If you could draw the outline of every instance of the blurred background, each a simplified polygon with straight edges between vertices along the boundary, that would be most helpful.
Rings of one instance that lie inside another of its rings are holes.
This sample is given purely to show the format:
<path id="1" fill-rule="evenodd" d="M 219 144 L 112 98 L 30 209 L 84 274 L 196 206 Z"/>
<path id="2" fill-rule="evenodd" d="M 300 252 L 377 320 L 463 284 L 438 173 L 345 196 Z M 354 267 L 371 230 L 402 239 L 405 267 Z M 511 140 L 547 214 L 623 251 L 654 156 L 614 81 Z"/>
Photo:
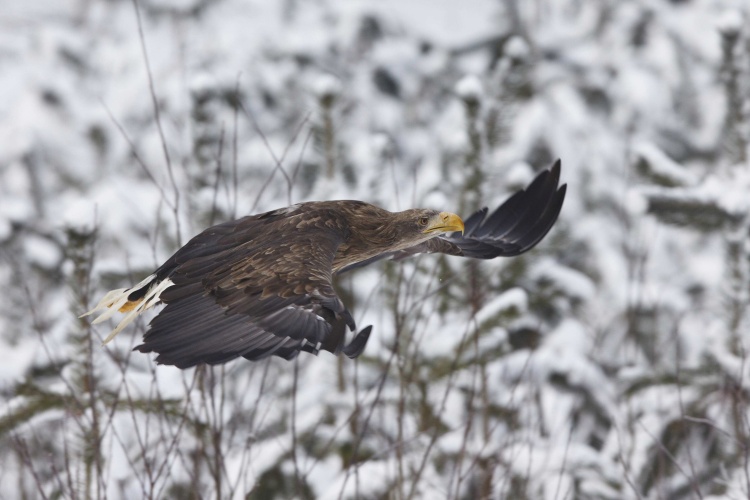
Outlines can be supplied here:
<path id="1" fill-rule="evenodd" d="M 498 499 L 747 498 L 750 493 L 750 434 L 747 351 L 750 275 L 750 7 L 745 0 L 412 0 L 107 0 L 6 2 L 0 12 L 0 284 L 5 291 L 0 306 L 0 498 L 392 498 Z M 78 318 L 108 290 L 138 283 L 191 237 L 211 224 L 305 200 L 361 199 L 391 210 L 419 207 L 455 211 L 464 216 L 483 206 L 495 207 L 560 157 L 569 192 L 558 223 L 538 247 L 522 257 L 481 262 L 430 255 L 399 263 L 383 262 L 341 277 L 336 285 L 359 325 L 375 325 L 368 348 L 359 360 L 302 354 L 297 360 L 235 361 L 221 367 L 178 370 L 131 351 L 147 328 L 148 316 L 101 348 L 112 326 Z"/>

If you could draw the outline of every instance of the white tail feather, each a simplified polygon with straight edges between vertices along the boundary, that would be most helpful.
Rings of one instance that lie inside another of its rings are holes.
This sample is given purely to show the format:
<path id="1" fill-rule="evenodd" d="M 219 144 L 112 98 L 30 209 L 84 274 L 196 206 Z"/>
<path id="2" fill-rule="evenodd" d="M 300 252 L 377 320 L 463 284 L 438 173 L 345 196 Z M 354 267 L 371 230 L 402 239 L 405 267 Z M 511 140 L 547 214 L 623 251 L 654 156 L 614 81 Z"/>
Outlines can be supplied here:
<path id="1" fill-rule="evenodd" d="M 93 323 L 98 323 L 108 318 L 127 302 L 127 296 L 134 291 L 141 288 L 150 282 L 156 277 L 152 274 L 136 285 L 130 288 L 118 289 L 110 291 L 104 296 L 94 308 L 79 317 L 83 317 L 91 315 L 97 311 L 111 309 L 118 301 L 120 304 L 113 312 L 103 319 L 97 318 Z"/>
<path id="2" fill-rule="evenodd" d="M 156 277 L 152 275 L 133 287 L 128 289 L 119 289 L 108 292 L 96 306 L 91 310 L 82 315 L 81 317 L 87 316 L 102 310 L 104 311 L 91 324 L 97 324 L 109 319 L 123 307 L 128 301 L 128 297 L 132 292 L 141 288 L 149 284 Z M 134 321 L 141 313 L 158 303 L 160 295 L 164 290 L 173 285 L 172 280 L 165 279 L 160 282 L 152 286 L 138 304 L 123 317 L 117 326 L 104 340 L 102 345 L 107 344 L 128 325 Z"/>
<path id="3" fill-rule="evenodd" d="M 138 305 L 126 314 L 114 330 L 106 337 L 101 345 L 105 345 L 109 342 L 128 325 L 134 321 L 136 317 L 146 310 L 154 306 L 159 300 L 160 294 L 167 288 L 173 285 L 172 281 L 168 279 L 165 279 L 149 290 Z"/>
<path id="4" fill-rule="evenodd" d="M 107 309 L 117 301 L 123 293 L 129 290 L 124 288 L 109 291 L 99 302 L 94 308 L 85 313 L 80 316 L 80 318 L 91 315 L 96 312 L 103 309 Z"/>

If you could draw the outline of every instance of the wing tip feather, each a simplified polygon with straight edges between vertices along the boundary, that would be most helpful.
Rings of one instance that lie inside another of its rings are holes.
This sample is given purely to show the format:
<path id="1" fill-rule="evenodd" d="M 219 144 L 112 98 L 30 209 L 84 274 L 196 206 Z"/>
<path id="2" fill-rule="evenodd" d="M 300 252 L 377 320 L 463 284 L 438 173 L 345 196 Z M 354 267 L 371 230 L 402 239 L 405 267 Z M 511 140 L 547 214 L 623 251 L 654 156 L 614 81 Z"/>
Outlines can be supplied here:
<path id="1" fill-rule="evenodd" d="M 514 193 L 485 218 L 486 211 L 477 211 L 468 219 L 477 223 L 463 237 L 454 235 L 450 238 L 452 243 L 460 248 L 463 256 L 486 259 L 502 256 L 510 257 L 519 255 L 534 248 L 547 234 L 555 223 L 561 211 L 567 190 L 567 184 L 560 185 L 561 169 L 561 161 L 558 157 L 552 165 L 538 173 L 527 187 Z"/>

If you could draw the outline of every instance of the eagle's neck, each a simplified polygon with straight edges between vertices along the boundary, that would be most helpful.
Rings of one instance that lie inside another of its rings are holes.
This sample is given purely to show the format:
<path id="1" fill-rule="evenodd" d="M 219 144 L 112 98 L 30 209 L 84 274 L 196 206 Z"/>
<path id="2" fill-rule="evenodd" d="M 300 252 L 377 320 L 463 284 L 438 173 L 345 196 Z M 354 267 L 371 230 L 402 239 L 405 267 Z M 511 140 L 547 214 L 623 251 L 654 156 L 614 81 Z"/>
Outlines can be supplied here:
<path id="1" fill-rule="evenodd" d="M 341 245 L 338 250 L 334 259 L 333 268 L 334 274 L 342 269 L 351 265 L 366 261 L 391 251 L 399 244 L 394 235 L 384 232 L 381 237 L 375 237 L 374 234 L 360 234 L 354 235 Z"/>
<path id="2" fill-rule="evenodd" d="M 398 215 L 375 206 L 369 205 L 349 215 L 351 219 L 349 226 L 351 229 L 346 240 L 338 249 L 334 259 L 333 268 L 334 273 L 348 266 L 369 260 L 384 254 L 400 249 L 403 243 L 395 221 Z"/>

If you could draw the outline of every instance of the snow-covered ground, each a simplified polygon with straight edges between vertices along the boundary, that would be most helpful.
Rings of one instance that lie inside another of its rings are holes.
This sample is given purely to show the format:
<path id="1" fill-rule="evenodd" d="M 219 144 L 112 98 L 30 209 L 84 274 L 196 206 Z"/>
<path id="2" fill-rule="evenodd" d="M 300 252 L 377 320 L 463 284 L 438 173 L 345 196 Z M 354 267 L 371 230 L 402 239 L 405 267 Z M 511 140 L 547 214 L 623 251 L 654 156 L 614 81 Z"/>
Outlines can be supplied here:
<path id="1" fill-rule="evenodd" d="M 750 289 L 750 7 L 745 0 L 539 0 L 411 0 L 160 0 L 5 1 L 0 13 L 0 283 L 7 293 L 0 303 L 1 479 L 0 497 L 239 498 L 748 498 L 750 428 L 745 350 L 750 330 L 746 312 Z M 240 360 L 215 369 L 178 370 L 131 351 L 147 328 L 147 317 L 102 349 L 110 324 L 92 326 L 78 317 L 108 290 L 140 281 L 190 237 L 212 223 L 312 199 L 362 199 L 392 210 L 421 206 L 469 214 L 481 204 L 496 206 L 560 157 L 568 193 L 560 220 L 538 248 L 519 258 L 472 264 L 463 259 L 426 256 L 403 263 L 381 263 L 343 276 L 337 284 L 360 326 L 374 324 L 374 334 L 363 357 L 355 361 L 328 355 L 253 363 Z"/>

